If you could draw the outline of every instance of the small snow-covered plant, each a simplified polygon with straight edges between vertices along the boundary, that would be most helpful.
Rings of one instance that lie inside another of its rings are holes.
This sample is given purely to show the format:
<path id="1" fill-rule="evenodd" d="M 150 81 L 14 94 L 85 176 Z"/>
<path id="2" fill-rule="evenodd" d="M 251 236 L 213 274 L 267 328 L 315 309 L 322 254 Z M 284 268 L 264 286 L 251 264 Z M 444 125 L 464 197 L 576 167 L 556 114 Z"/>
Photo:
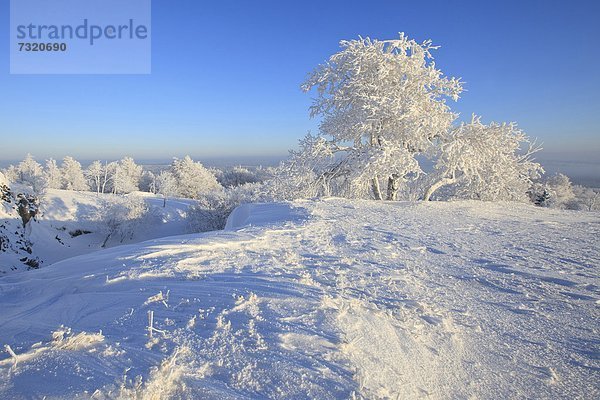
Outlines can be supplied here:
<path id="1" fill-rule="evenodd" d="M 452 130 L 440 140 L 440 154 L 435 167 L 434 178 L 424 195 L 426 202 L 440 188 L 447 185 L 457 185 L 457 196 L 462 197 L 494 201 L 501 200 L 526 200 L 527 192 L 532 185 L 533 180 L 538 178 L 543 170 L 539 164 L 533 161 L 532 156 L 539 148 L 513 123 L 492 123 L 488 125 L 481 124 L 480 117 L 473 115 L 471 123 L 464 123 Z M 522 150 L 523 145 L 528 146 Z"/>
<path id="2" fill-rule="evenodd" d="M 459 79 L 444 77 L 433 61 L 432 51 L 438 48 L 429 41 L 418 43 L 401 33 L 398 39 L 381 41 L 364 38 L 341 42 L 342 50 L 312 72 L 302 87 L 306 92 L 316 88 L 316 97 L 311 108 L 311 116 L 322 116 L 319 138 L 306 138 L 312 142 L 301 146 L 299 157 L 304 153 L 309 160 L 317 153 L 320 161 L 312 171 L 317 183 L 312 188 L 325 193 L 337 186 L 351 195 L 363 193 L 364 187 L 369 186 L 375 199 L 383 199 L 381 184 L 387 184 L 387 199 L 395 199 L 402 183 L 419 175 L 421 170 L 416 159 L 417 154 L 430 155 L 438 137 L 446 133 L 456 117 L 445 103 L 447 99 L 457 100 L 463 88 Z M 302 163 L 301 168 L 310 167 L 309 163 Z M 337 184 L 332 181 L 344 181 Z"/>
<path id="3" fill-rule="evenodd" d="M 120 242 L 133 238 L 136 230 L 143 221 L 148 211 L 147 205 L 143 198 L 136 196 L 124 196 L 110 195 L 103 198 L 96 219 L 100 224 L 106 235 L 102 247 L 106 247 L 110 239 L 117 237 Z"/>
<path id="4" fill-rule="evenodd" d="M 1 171 L 0 172 L 0 187 L 4 187 L 8 188 L 10 182 L 9 181 Z"/>
<path id="5" fill-rule="evenodd" d="M 548 187 L 542 182 L 536 181 L 538 182 L 534 182 L 528 191 L 529 198 L 532 203 L 538 206 L 543 207 L 549 207 L 550 197 L 550 191 Z"/>

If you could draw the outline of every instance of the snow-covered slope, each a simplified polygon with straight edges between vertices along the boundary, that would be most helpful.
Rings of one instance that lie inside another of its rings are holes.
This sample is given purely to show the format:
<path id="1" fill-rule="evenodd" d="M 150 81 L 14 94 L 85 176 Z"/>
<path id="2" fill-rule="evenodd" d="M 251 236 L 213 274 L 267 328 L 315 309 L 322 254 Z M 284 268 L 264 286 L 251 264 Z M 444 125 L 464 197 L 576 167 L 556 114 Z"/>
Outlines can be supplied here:
<path id="1" fill-rule="evenodd" d="M 107 236 L 97 217 L 99 209 L 104 206 L 102 202 L 107 196 L 93 193 L 50 189 L 40 201 L 40 214 L 23 229 L 22 222 L 16 210 L 15 202 L 0 204 L 0 233 L 4 232 L 12 242 L 12 247 L 0 252 L 0 275 L 11 272 L 27 269 L 27 265 L 20 261 L 25 256 L 39 260 L 41 268 L 61 260 L 99 250 Z M 163 199 L 148 193 L 136 192 L 131 195 L 143 197 L 149 207 L 148 215 L 140 223 L 133 236 L 125 238 L 124 243 L 133 243 L 155 238 L 189 233 L 186 215 L 188 207 L 195 201 L 187 199 L 169 199 L 163 209 Z M 23 246 L 19 242 L 26 241 L 31 253 L 16 250 Z M 122 244 L 119 239 L 108 241 L 108 247 Z"/>
<path id="2" fill-rule="evenodd" d="M 0 358 L 0 398 L 134 398 L 204 398 L 227 399 L 258 398 L 599 398 L 600 344 L 599 214 L 558 211 L 511 203 L 383 203 L 332 199 L 327 201 L 242 206 L 231 217 L 226 231 L 161 239 L 134 245 L 123 246 L 63 261 L 36 271 L 0 277 L 0 343 L 9 346 Z M 150 314 L 153 318 L 151 338 L 148 330 Z"/>

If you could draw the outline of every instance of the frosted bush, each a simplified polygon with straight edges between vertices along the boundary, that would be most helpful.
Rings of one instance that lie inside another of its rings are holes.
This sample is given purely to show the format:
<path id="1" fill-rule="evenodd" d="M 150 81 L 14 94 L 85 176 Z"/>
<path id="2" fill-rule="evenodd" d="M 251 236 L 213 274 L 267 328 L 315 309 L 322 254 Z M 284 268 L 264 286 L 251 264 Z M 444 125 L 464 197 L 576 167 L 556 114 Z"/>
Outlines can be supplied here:
<path id="1" fill-rule="evenodd" d="M 265 185 L 248 183 L 242 186 L 230 188 L 223 191 L 209 193 L 200 198 L 196 204 L 191 206 L 188 210 L 188 219 L 189 227 L 192 232 L 203 232 L 223 229 L 228 217 L 237 206 L 244 203 L 251 203 L 272 201 L 274 199 L 265 193 Z"/>
<path id="2" fill-rule="evenodd" d="M 122 242 L 128 239 L 132 239 L 135 232 L 138 227 L 144 220 L 148 212 L 148 208 L 144 199 L 137 196 L 125 196 L 109 195 L 103 198 L 99 209 L 95 218 L 101 224 L 101 228 L 106 235 L 102 247 L 106 247 L 110 239 L 117 239 Z"/>

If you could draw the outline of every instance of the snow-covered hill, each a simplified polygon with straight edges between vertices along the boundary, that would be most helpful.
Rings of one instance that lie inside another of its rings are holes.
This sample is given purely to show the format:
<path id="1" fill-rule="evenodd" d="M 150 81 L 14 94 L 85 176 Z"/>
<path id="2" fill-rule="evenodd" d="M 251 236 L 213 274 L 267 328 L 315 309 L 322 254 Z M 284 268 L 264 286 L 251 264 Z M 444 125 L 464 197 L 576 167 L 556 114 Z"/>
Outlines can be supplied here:
<path id="1" fill-rule="evenodd" d="M 230 217 L 227 231 L 167 238 L 110 249 L 66 260 L 36 271 L 17 273 L 0 278 L 0 344 L 8 345 L 0 360 L 0 398 L 204 398 L 227 399 L 258 398 L 600 398 L 600 302 L 599 255 L 600 219 L 597 213 L 559 211 L 512 203 L 389 203 L 332 199 L 324 201 L 242 206 Z"/>
<path id="2" fill-rule="evenodd" d="M 35 219 L 30 221 L 24 229 L 20 217 L 16 210 L 16 200 L 9 203 L 0 201 L 0 235 L 6 237 L 7 244 L 0 252 L 0 275 L 10 272 L 31 269 L 22 260 L 36 260 L 41 268 L 61 260 L 99 250 L 106 237 L 101 221 L 98 221 L 98 210 L 105 206 L 103 202 L 108 196 L 92 193 L 50 189 L 39 202 L 40 210 Z M 186 214 L 188 207 L 195 201 L 187 199 L 169 199 L 163 209 L 163 199 L 148 193 L 137 192 L 130 195 L 143 197 L 147 204 L 149 210 L 143 221 L 141 221 L 133 236 L 124 238 L 123 243 L 134 243 L 154 238 L 183 234 L 189 232 Z M 117 237 L 107 243 L 108 247 L 116 246 L 122 244 Z M 16 188 L 12 190 L 14 195 L 20 191 Z"/>

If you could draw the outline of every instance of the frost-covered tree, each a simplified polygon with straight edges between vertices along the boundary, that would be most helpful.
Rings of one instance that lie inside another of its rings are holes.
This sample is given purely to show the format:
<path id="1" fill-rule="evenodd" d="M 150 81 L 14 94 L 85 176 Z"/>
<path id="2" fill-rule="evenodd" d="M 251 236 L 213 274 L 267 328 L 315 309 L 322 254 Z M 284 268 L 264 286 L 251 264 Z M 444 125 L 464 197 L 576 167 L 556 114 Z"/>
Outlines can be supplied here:
<path id="1" fill-rule="evenodd" d="M 452 130 L 440 140 L 440 153 L 435 166 L 434 181 L 425 192 L 424 200 L 428 201 L 437 190 L 446 185 L 457 185 L 462 188 L 462 196 L 486 200 L 525 200 L 533 179 L 539 178 L 539 174 L 543 171 L 540 165 L 532 160 L 531 155 L 539 150 L 514 123 L 492 123 L 488 125 L 481 124 L 480 117 L 473 115 L 471 123 L 464 123 Z"/>
<path id="2" fill-rule="evenodd" d="M 42 195 L 46 188 L 60 188 L 60 173 L 53 158 L 47 161 L 45 169 L 37 162 L 31 154 L 27 154 L 24 160 L 20 162 L 17 166 L 10 165 L 4 172 L 6 177 L 13 183 L 21 183 L 30 187 L 35 195 Z"/>
<path id="3" fill-rule="evenodd" d="M 43 170 L 40 164 L 36 162 L 31 154 L 27 154 L 24 160 L 20 162 L 17 166 L 10 165 L 2 171 L 6 179 L 12 183 L 20 183 L 30 187 L 35 195 L 39 195 L 43 193 L 46 187 L 45 180 L 43 174 Z"/>
<path id="4" fill-rule="evenodd" d="M 19 180 L 23 183 L 29 183 L 35 180 L 40 178 L 43 174 L 43 169 L 41 165 L 36 161 L 32 155 L 28 153 L 24 159 L 18 165 L 19 176 Z"/>
<path id="5" fill-rule="evenodd" d="M 154 194 L 157 193 L 157 187 L 156 176 L 153 172 L 149 171 L 144 171 L 141 176 L 139 186 L 140 190 Z"/>
<path id="6" fill-rule="evenodd" d="M 55 159 L 51 158 L 47 160 L 46 159 L 46 163 L 44 171 L 44 175 L 47 187 L 51 189 L 60 189 L 62 185 L 62 175 L 60 170 Z"/>
<path id="7" fill-rule="evenodd" d="M 550 194 L 547 186 L 543 182 L 535 181 L 531 187 L 528 191 L 529 198 L 532 203 L 538 206 L 543 207 L 549 207 Z"/>
<path id="8" fill-rule="evenodd" d="M 89 165 L 85 172 L 85 175 L 88 180 L 90 188 L 98 193 L 108 193 L 113 191 L 113 183 L 118 166 L 118 162 L 103 162 L 96 160 Z"/>
<path id="9" fill-rule="evenodd" d="M 166 207 L 167 198 L 176 194 L 178 190 L 178 183 L 174 175 L 169 171 L 162 171 L 156 178 L 156 184 L 159 195 L 160 193 L 163 197 L 163 207 Z"/>
<path id="10" fill-rule="evenodd" d="M 31 154 L 27 154 L 25 158 L 20 162 L 16 168 L 17 176 L 16 182 L 18 182 L 30 186 L 35 194 L 39 194 L 43 192 L 45 188 L 45 183 L 42 166 L 37 162 Z"/>
<path id="11" fill-rule="evenodd" d="M 113 183 L 113 193 L 130 193 L 139 190 L 139 184 L 143 170 L 141 166 L 137 165 L 131 157 L 126 157 L 119 161 L 114 174 Z"/>
<path id="12" fill-rule="evenodd" d="M 197 199 L 203 194 L 222 189 L 221 185 L 217 181 L 214 175 L 204 167 L 201 163 L 193 161 L 188 155 L 181 159 L 175 159 L 172 164 L 170 172 L 174 175 L 178 185 L 177 195 L 188 198 Z"/>
<path id="13" fill-rule="evenodd" d="M 89 183 L 90 189 L 100 194 L 102 187 L 102 180 L 105 172 L 104 169 L 104 165 L 98 160 L 91 163 L 86 169 L 84 173 Z"/>
<path id="14" fill-rule="evenodd" d="M 320 135 L 324 140 L 306 138 L 313 142 L 303 147 L 309 158 L 317 156 L 321 169 L 313 169 L 317 179 L 323 182 L 323 186 L 330 187 L 332 179 L 345 179 L 347 185 L 361 188 L 368 184 L 375 199 L 383 199 L 381 187 L 382 182 L 387 183 L 389 199 L 395 198 L 400 181 L 420 174 L 421 170 L 415 157 L 419 154 L 428 154 L 435 141 L 447 131 L 456 117 L 445 103 L 448 98 L 457 100 L 462 90 L 460 79 L 444 77 L 441 71 L 436 68 L 431 51 L 437 48 L 429 41 L 418 43 L 401 33 L 399 39 L 380 41 L 367 38 L 341 42 L 342 51 L 331 56 L 328 62 L 315 69 L 301 88 L 308 92 L 315 87 L 317 95 L 311 107 L 311 116 L 321 116 Z"/>
<path id="15" fill-rule="evenodd" d="M 3 170 L 3 173 L 5 177 L 10 183 L 13 183 L 18 182 L 19 178 L 19 172 L 17 167 L 11 164 L 7 168 Z"/>
<path id="16" fill-rule="evenodd" d="M 89 189 L 82 168 L 81 164 L 73 158 L 68 156 L 63 159 L 61 167 L 62 183 L 62 188 L 66 190 L 83 191 Z"/>
<path id="17" fill-rule="evenodd" d="M 106 193 L 113 192 L 113 185 L 118 165 L 118 162 L 105 162 L 104 167 L 104 172 L 102 178 L 102 193 Z"/>

